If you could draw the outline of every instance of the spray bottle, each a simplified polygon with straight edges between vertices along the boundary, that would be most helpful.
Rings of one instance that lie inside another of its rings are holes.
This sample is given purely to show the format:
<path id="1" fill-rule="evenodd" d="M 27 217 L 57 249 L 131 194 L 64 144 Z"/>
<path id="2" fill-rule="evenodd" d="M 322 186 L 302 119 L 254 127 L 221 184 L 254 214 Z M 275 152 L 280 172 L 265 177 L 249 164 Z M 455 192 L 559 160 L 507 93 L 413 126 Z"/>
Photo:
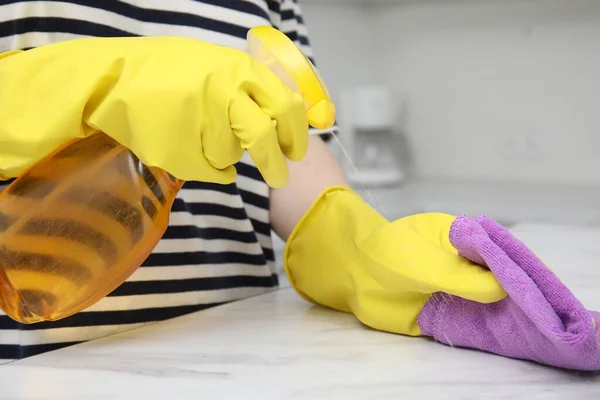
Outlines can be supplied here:
<path id="1" fill-rule="evenodd" d="M 12 319 L 26 324 L 57 320 L 70 316 L 94 304 L 119 286 L 143 263 L 162 237 L 168 225 L 171 208 L 177 194 L 185 182 L 174 177 L 159 168 L 145 166 L 133 153 L 100 131 L 88 137 L 68 143 L 44 158 L 0 193 L 0 308 Z M 304 100 L 309 124 L 318 129 L 326 129 L 334 123 L 335 109 L 325 85 L 310 62 L 288 37 L 270 26 L 250 29 L 247 39 L 249 53 L 269 68 L 292 90 L 300 94 Z"/>

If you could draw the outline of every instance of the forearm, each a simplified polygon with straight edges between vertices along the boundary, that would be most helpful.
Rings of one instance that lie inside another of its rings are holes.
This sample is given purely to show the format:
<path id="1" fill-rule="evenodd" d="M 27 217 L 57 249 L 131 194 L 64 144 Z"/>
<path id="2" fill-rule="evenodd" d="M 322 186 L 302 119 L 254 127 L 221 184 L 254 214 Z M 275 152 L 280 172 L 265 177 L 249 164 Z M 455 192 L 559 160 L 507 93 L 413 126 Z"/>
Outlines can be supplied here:
<path id="1" fill-rule="evenodd" d="M 309 139 L 309 147 L 306 156 L 300 162 L 288 162 L 289 168 L 289 179 L 287 184 L 282 188 L 271 190 L 271 196 L 270 217 L 273 228 L 280 237 L 286 241 L 298 222 L 310 207 L 319 194 L 325 189 L 332 186 L 350 186 L 339 164 L 327 146 L 321 138 L 312 135 Z"/>

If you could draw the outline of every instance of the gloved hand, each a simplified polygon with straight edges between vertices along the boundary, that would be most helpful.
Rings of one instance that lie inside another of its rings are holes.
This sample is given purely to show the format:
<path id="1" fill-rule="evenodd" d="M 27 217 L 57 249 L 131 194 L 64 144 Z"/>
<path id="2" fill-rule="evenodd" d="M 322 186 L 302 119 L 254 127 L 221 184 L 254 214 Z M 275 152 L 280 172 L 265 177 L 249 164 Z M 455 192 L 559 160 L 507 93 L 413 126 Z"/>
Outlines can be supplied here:
<path id="1" fill-rule="evenodd" d="M 476 221 L 468 218 L 434 213 L 410 216 L 389 223 L 348 188 L 328 188 L 316 201 L 300 222 L 288 240 L 284 257 L 284 265 L 291 284 L 302 297 L 311 302 L 353 314 L 366 325 L 376 329 L 400 334 L 430 336 L 436 340 L 457 347 L 467 347 L 515 358 L 531 360 L 559 367 L 586 370 L 600 370 L 600 338 L 595 320 L 600 314 L 587 311 L 549 269 L 505 229 L 493 221 L 482 217 Z"/>
<path id="2" fill-rule="evenodd" d="M 138 38 L 94 38 L 73 40 L 40 47 L 32 50 L 8 52 L 0 56 L 0 178 L 16 177 L 33 164 L 68 141 L 102 131 L 129 149 L 146 165 L 159 167 L 180 179 L 225 183 L 234 182 L 236 175 L 234 165 L 247 150 L 268 184 L 275 188 L 286 184 L 288 173 L 285 157 L 296 162 L 304 156 L 308 148 L 307 119 L 302 98 L 290 90 L 268 69 L 245 52 L 192 39 L 173 37 L 142 37 Z"/>
<path id="3" fill-rule="evenodd" d="M 600 332 L 597 325 L 600 313 L 589 311 L 532 251 L 496 222 L 486 217 L 480 217 L 474 220 L 461 216 L 454 222 L 450 240 L 463 256 L 480 265 L 488 266 L 508 293 L 508 297 L 494 304 L 485 304 L 436 293 L 423 310 L 418 320 L 423 333 L 434 338 L 438 341 L 452 346 L 473 348 L 509 357 L 534 361 L 552 366 L 577 370 L 600 371 Z"/>
<path id="4" fill-rule="evenodd" d="M 439 292 L 482 303 L 492 303 L 502 299 L 507 295 L 490 271 L 460 256 L 449 240 L 449 233 L 454 217 L 440 214 L 424 214 L 400 219 L 390 223 L 363 201 L 357 193 L 342 187 L 333 187 L 324 191 L 298 224 L 287 242 L 284 257 L 284 265 L 291 284 L 302 297 L 308 301 L 342 311 L 352 313 L 366 325 L 379 330 L 415 336 L 422 335 L 417 319 L 421 311 L 433 294 Z"/>

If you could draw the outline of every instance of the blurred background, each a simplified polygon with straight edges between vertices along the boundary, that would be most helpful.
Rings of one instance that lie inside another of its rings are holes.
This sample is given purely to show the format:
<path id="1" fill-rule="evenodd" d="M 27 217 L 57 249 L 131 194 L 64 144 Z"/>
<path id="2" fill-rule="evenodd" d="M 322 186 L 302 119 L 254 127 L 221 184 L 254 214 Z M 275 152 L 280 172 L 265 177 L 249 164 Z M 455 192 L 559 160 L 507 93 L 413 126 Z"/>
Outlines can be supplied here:
<path id="1" fill-rule="evenodd" d="M 349 163 L 335 141 L 331 145 L 355 185 L 377 209 L 391 220 L 412 213 L 438 211 L 456 214 L 486 214 L 519 231 L 561 232 L 565 230 L 590 233 L 600 222 L 600 39 L 600 0 L 298 0 L 304 12 L 317 65 L 338 107 L 340 131 L 339 138 L 356 168 Z"/>

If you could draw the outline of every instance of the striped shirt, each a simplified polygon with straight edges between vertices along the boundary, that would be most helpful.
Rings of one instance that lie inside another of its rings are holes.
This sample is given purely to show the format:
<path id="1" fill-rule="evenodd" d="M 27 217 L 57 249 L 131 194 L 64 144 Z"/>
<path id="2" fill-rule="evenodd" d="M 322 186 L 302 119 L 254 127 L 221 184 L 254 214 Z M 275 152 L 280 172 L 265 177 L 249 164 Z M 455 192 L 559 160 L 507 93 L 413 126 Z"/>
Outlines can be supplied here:
<path id="1" fill-rule="evenodd" d="M 237 166 L 238 178 L 233 185 L 221 185 L 198 182 L 187 182 L 174 202 L 170 223 L 162 239 L 143 265 L 124 283 L 108 296 L 86 310 L 63 320 L 27 325 L 20 324 L 0 313 L 0 363 L 33 355 L 105 336 L 273 290 L 278 284 L 269 217 L 269 189 L 247 154 Z M 271 25 L 286 33 L 313 62 L 300 7 L 295 0 L 66 0 L 59 1 L 4 0 L 0 6 L 0 52 L 15 49 L 27 49 L 56 42 L 83 37 L 144 36 L 183 36 L 246 50 L 246 32 L 254 26 Z"/>

